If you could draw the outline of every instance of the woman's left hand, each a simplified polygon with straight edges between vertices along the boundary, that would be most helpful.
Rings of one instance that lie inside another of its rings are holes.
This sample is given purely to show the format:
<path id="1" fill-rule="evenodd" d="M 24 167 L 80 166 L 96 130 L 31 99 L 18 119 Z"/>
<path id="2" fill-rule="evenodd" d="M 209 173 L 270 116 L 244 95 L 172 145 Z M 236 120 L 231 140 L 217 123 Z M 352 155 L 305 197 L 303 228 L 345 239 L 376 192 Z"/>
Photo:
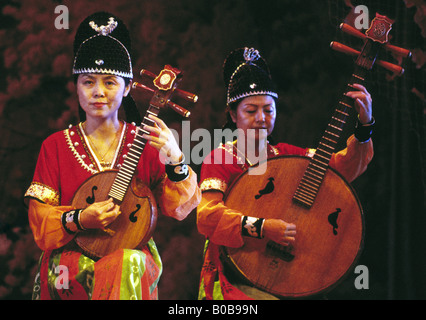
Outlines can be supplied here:
<path id="1" fill-rule="evenodd" d="M 165 158 L 167 162 L 176 164 L 182 161 L 183 154 L 179 147 L 173 134 L 164 122 L 159 118 L 149 114 L 148 118 L 154 121 L 153 125 L 144 125 L 143 129 L 151 133 L 152 134 L 144 134 L 143 137 L 149 141 L 149 144 L 159 151 Z"/>
<path id="2" fill-rule="evenodd" d="M 353 98 L 355 102 L 354 106 L 359 115 L 359 119 L 362 124 L 370 124 L 373 118 L 372 115 L 372 99 L 370 94 L 365 87 L 359 84 L 353 84 L 353 87 L 360 91 L 351 91 L 346 93 L 347 96 Z"/>

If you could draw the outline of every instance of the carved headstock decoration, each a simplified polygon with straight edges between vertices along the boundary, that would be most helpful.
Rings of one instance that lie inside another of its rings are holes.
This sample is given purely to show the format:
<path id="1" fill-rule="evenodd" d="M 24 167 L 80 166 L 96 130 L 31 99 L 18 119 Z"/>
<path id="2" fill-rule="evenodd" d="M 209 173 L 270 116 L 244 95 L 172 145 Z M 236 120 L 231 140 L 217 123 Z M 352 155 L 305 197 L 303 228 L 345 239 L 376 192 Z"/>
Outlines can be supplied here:
<path id="1" fill-rule="evenodd" d="M 364 34 L 355 28 L 347 24 L 343 23 L 340 26 L 342 31 L 358 38 L 365 40 L 364 45 L 361 52 L 340 43 L 333 41 L 330 45 L 332 49 L 350 55 L 358 57 L 356 63 L 359 66 L 369 71 L 373 66 L 375 62 L 380 66 L 390 71 L 399 76 L 403 74 L 404 70 L 401 66 L 381 60 L 376 60 L 380 48 L 382 45 L 385 49 L 402 58 L 406 58 L 411 56 L 411 52 L 406 49 L 394 46 L 389 43 L 388 35 L 391 29 L 394 21 L 385 16 L 376 13 L 376 17 L 372 21 L 370 27 Z"/>
<path id="2" fill-rule="evenodd" d="M 198 99 L 197 95 L 187 92 L 177 88 L 178 83 L 182 78 L 181 71 L 168 65 L 166 65 L 162 71 L 157 75 L 143 68 L 139 74 L 147 76 L 153 80 L 153 84 L 157 89 L 153 89 L 143 84 L 137 82 L 133 82 L 133 88 L 154 92 L 154 94 L 150 102 L 150 107 L 155 107 L 158 111 L 162 108 L 169 107 L 179 114 L 185 117 L 189 117 L 190 112 L 184 108 L 176 104 L 170 100 L 172 94 L 175 93 L 180 97 L 188 101 L 195 103 Z"/>

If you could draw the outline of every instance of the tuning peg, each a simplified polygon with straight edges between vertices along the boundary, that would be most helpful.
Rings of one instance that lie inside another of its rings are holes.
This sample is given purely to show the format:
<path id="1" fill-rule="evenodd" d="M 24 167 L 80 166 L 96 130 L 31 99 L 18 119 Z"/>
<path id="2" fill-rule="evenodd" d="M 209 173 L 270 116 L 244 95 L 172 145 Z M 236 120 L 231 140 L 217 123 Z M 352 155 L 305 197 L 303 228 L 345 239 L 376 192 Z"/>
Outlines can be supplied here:
<path id="1" fill-rule="evenodd" d="M 365 34 L 364 34 L 357 29 L 345 23 L 341 23 L 339 27 L 342 31 L 350 35 L 354 36 L 358 38 L 364 39 L 366 38 Z"/>
<path id="2" fill-rule="evenodd" d="M 344 53 L 349 55 L 356 56 L 360 55 L 360 51 L 358 51 L 352 48 L 338 42 L 334 41 L 330 43 L 330 47 L 334 50 Z M 381 60 L 376 60 L 376 64 L 394 73 L 399 76 L 403 74 L 404 70 L 401 66 L 397 65 Z"/>
<path id="3" fill-rule="evenodd" d="M 188 118 L 190 116 L 190 112 L 184 108 L 169 100 L 166 104 L 176 112 L 182 116 Z"/>
<path id="4" fill-rule="evenodd" d="M 407 58 L 411 57 L 411 53 L 410 50 L 409 50 L 392 45 L 388 43 L 387 42 L 384 46 L 385 50 L 391 51 L 393 53 L 402 57 L 403 58 Z M 344 32 L 348 34 L 364 40 L 368 37 L 357 29 L 345 23 L 341 23 L 340 25 L 340 29 Z"/>
<path id="5" fill-rule="evenodd" d="M 335 41 L 330 42 L 330 46 L 333 50 L 347 54 L 353 56 L 359 55 L 360 53 L 361 52 L 350 47 Z"/>
<path id="6" fill-rule="evenodd" d="M 402 57 L 403 58 L 411 58 L 412 53 L 411 52 L 411 51 L 406 49 L 395 46 L 390 44 L 386 44 L 384 48 L 386 48 L 384 49 L 390 51 L 393 53 Z"/>
<path id="7" fill-rule="evenodd" d="M 180 89 L 176 89 L 175 92 L 178 96 L 190 102 L 196 103 L 198 100 L 198 96 L 194 94 Z"/>
<path id="8" fill-rule="evenodd" d="M 153 79 L 154 79 L 158 76 L 153 73 L 145 69 L 143 69 L 140 71 L 140 74 L 141 76 L 145 75 Z"/>
<path id="9" fill-rule="evenodd" d="M 137 82 L 133 82 L 132 87 L 135 88 L 141 89 L 144 90 L 151 92 L 154 92 L 155 90 L 145 85 L 141 84 Z"/>

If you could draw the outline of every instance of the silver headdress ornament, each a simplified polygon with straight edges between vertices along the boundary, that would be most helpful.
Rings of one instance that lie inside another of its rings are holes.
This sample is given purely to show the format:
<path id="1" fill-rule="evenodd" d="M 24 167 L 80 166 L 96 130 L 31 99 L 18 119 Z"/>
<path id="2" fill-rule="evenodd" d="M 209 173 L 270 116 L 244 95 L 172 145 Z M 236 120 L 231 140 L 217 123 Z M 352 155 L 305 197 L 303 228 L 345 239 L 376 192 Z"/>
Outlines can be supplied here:
<path id="1" fill-rule="evenodd" d="M 90 27 L 101 35 L 106 36 L 113 32 L 116 27 L 117 27 L 118 23 L 119 22 L 115 21 L 113 17 L 110 17 L 107 26 L 103 25 L 102 25 L 99 27 L 94 21 L 90 21 L 89 23 Z"/>
<path id="2" fill-rule="evenodd" d="M 244 51 L 244 52 L 243 56 L 246 62 L 249 63 L 257 60 L 260 58 L 260 54 L 259 54 L 258 50 L 257 50 L 253 48 L 248 48 L 246 47 Z"/>

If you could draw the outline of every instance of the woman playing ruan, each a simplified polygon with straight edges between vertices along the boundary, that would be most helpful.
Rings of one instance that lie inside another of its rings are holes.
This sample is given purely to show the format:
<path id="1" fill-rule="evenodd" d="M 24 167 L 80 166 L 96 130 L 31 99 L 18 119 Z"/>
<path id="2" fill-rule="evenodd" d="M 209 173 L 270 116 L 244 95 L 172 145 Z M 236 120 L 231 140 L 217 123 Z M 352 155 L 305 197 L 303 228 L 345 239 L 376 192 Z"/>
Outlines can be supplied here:
<path id="1" fill-rule="evenodd" d="M 162 263 L 153 239 L 141 248 L 133 249 L 120 249 L 100 258 L 89 257 L 72 241 L 76 234 L 85 232 L 89 229 L 106 229 L 120 214 L 120 206 L 114 203 L 112 199 L 96 202 L 85 208 L 74 208 L 69 204 L 80 185 L 93 175 L 106 170 L 120 168 L 139 129 L 132 121 L 140 123 L 139 115 L 130 94 L 132 74 L 130 51 L 130 38 L 126 27 L 123 22 L 112 14 L 100 12 L 87 17 L 81 24 L 75 36 L 73 73 L 75 77 L 82 122 L 50 136 L 43 142 L 32 182 L 24 197 L 29 209 L 29 221 L 36 242 L 43 251 L 33 291 L 33 299 L 158 299 L 158 283 L 162 270 Z M 161 213 L 179 220 L 184 219 L 200 202 L 200 192 L 197 185 L 197 177 L 190 167 L 178 174 L 174 170 L 176 166 L 185 166 L 182 162 L 183 155 L 171 132 L 162 120 L 151 115 L 152 125 L 143 126 L 144 136 L 149 142 L 142 153 L 136 172 L 136 177 L 152 190 Z M 127 122 L 119 119 L 119 108 L 124 107 Z M 64 279 L 64 269 L 67 273 Z"/>
<path id="2" fill-rule="evenodd" d="M 199 232 L 207 237 L 204 255 L 204 262 L 201 273 L 199 299 L 275 299 L 275 297 L 256 288 L 242 284 L 239 280 L 226 270 L 220 257 L 219 246 L 240 248 L 247 237 L 265 238 L 285 246 L 297 240 L 297 225 L 278 219 L 263 219 L 249 216 L 226 206 L 223 199 L 225 193 L 234 180 L 245 170 L 258 163 L 260 158 L 267 159 L 280 155 L 289 155 L 312 156 L 314 150 L 295 146 L 285 143 L 272 144 L 266 139 L 273 131 L 277 112 L 276 107 L 277 95 L 275 85 L 271 79 L 268 67 L 265 61 L 255 49 L 243 48 L 232 51 L 225 61 L 223 69 L 225 83 L 227 91 L 227 111 L 228 123 L 224 126 L 237 131 L 237 139 L 222 144 L 208 155 L 204 161 L 200 176 L 200 187 L 202 191 L 202 199 L 197 211 L 197 224 Z M 370 137 L 374 120 L 372 116 L 372 100 L 367 90 L 362 85 L 354 85 L 354 91 L 348 92 L 348 96 L 354 99 L 359 118 L 355 134 L 348 138 L 346 149 L 332 155 L 330 166 L 340 172 L 348 181 L 352 181 L 364 172 L 373 155 L 373 146 Z"/>

